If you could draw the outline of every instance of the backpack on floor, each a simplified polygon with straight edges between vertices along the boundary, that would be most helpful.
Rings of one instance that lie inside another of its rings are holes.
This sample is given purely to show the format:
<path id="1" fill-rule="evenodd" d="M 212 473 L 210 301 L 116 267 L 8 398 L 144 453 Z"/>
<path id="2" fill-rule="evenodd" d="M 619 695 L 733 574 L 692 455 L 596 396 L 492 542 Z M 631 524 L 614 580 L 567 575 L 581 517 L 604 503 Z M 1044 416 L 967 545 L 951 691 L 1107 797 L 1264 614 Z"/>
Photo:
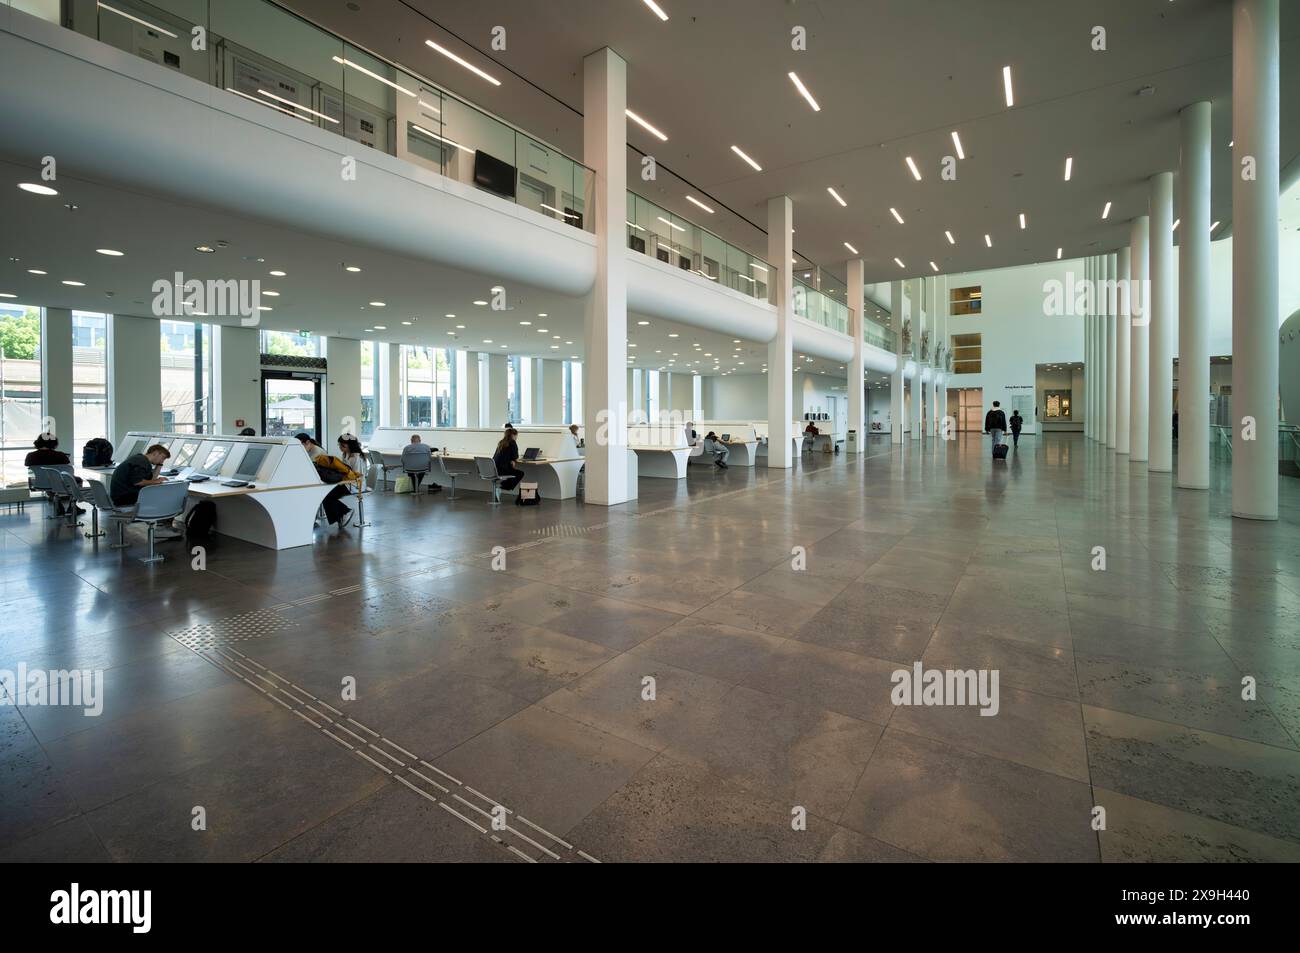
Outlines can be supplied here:
<path id="1" fill-rule="evenodd" d="M 526 506 L 533 505 L 539 505 L 541 501 L 537 483 L 520 483 L 518 486 L 518 494 L 516 498 L 516 505 Z"/>
<path id="2" fill-rule="evenodd" d="M 195 503 L 185 516 L 185 537 L 190 540 L 207 538 L 215 527 L 217 514 L 215 503 L 210 500 L 202 500 Z"/>
<path id="3" fill-rule="evenodd" d="M 111 465 L 113 457 L 113 446 L 106 438 L 92 438 L 83 446 L 82 466 L 88 468 L 99 468 Z"/>

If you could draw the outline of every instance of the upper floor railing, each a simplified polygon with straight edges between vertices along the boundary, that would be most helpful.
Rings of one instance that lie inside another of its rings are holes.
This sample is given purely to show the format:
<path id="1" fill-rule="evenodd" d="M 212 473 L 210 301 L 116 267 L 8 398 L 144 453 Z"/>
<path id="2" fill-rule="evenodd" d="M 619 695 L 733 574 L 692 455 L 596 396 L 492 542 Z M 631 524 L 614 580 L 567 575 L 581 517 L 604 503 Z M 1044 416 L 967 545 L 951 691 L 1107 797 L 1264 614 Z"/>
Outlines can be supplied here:
<path id="1" fill-rule="evenodd" d="M 847 334 L 849 329 L 850 311 L 846 303 L 812 287 L 801 280 L 796 279 L 793 283 L 793 314 L 838 332 Z"/>
<path id="2" fill-rule="evenodd" d="M 66 5 L 65 25 L 105 43 L 371 149 L 398 157 L 585 231 L 593 231 L 594 172 L 575 159 L 461 99 L 423 77 L 352 44 L 267 0 L 114 0 L 77 0 Z"/>

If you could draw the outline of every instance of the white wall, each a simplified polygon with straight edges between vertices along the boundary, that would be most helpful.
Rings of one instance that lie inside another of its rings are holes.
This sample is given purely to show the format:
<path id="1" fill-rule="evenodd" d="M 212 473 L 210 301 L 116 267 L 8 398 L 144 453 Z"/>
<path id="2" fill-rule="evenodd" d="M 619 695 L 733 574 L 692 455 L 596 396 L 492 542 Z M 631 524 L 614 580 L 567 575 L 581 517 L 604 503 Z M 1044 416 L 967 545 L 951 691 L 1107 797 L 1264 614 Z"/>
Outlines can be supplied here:
<path id="1" fill-rule="evenodd" d="M 155 318 L 144 318 L 125 315 L 110 315 L 108 321 L 108 339 L 109 439 L 116 444 L 128 431 L 159 430 L 162 424 L 162 386 L 159 321 Z"/>
<path id="2" fill-rule="evenodd" d="M 355 434 L 359 433 L 362 407 L 360 374 L 361 370 L 360 341 L 349 339 L 330 337 L 326 341 L 327 374 L 324 412 L 322 416 L 322 427 L 321 444 L 332 452 L 335 440 L 345 431 Z"/>
<path id="3" fill-rule="evenodd" d="M 742 375 L 737 374 L 725 376 L 717 375 L 703 377 L 702 395 L 704 407 L 701 415 L 704 419 L 723 420 L 766 420 L 768 415 L 767 376 L 761 373 Z"/>
<path id="4" fill-rule="evenodd" d="M 214 325 L 212 330 L 214 401 L 213 420 L 219 433 L 233 434 L 242 429 L 234 422 L 240 419 L 260 433 L 262 424 L 261 415 L 259 332 L 254 328 Z"/>

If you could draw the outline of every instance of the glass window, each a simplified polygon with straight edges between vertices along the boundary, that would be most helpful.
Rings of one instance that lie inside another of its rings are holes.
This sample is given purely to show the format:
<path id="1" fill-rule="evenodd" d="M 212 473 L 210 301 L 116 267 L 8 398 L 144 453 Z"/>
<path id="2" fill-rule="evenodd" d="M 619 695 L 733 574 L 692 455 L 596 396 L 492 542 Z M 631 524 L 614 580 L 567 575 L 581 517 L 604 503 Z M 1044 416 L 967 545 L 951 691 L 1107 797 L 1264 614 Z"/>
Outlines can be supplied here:
<path id="1" fill-rule="evenodd" d="M 508 415 L 509 422 L 517 424 L 521 421 L 520 376 L 519 357 L 507 357 Z"/>
<path id="2" fill-rule="evenodd" d="M 197 323 L 161 320 L 160 355 L 162 371 L 162 400 L 163 430 L 167 432 L 215 433 L 212 417 L 212 338 L 210 325 Z"/>
<path id="3" fill-rule="evenodd" d="M 106 372 L 107 338 L 107 314 L 72 311 L 73 338 L 74 432 L 79 445 L 92 438 L 101 437 L 112 439 L 107 433 L 108 417 Z"/>
<path id="4" fill-rule="evenodd" d="M 977 315 L 982 313 L 982 286 L 969 286 L 949 290 L 950 315 Z"/>
<path id="5" fill-rule="evenodd" d="M 566 383 L 568 387 L 566 398 L 566 422 L 571 423 L 583 424 L 583 366 L 580 361 L 566 362 Z"/>
<path id="6" fill-rule="evenodd" d="M 453 353 L 447 349 L 420 346 L 402 345 L 401 350 L 401 371 L 400 388 L 403 419 L 403 425 L 409 427 L 452 427 L 456 425 L 456 366 Z"/>
<path id="7" fill-rule="evenodd" d="M 362 411 L 358 437 L 364 441 L 370 438 L 379 423 L 379 409 L 378 396 L 381 392 L 379 377 L 378 345 L 373 341 L 361 341 L 360 360 L 361 365 L 360 376 Z"/>
<path id="8" fill-rule="evenodd" d="M 43 312 L 37 307 L 0 303 L 0 465 L 3 469 L 3 485 L 25 484 L 28 472 L 22 461 L 33 448 L 33 442 L 41 431 L 43 414 L 42 393 L 41 340 Z"/>
<path id="9" fill-rule="evenodd" d="M 260 350 L 262 354 L 307 357 L 321 357 L 323 353 L 322 340 L 320 336 L 307 333 L 297 333 L 263 330 L 260 333 Z"/>

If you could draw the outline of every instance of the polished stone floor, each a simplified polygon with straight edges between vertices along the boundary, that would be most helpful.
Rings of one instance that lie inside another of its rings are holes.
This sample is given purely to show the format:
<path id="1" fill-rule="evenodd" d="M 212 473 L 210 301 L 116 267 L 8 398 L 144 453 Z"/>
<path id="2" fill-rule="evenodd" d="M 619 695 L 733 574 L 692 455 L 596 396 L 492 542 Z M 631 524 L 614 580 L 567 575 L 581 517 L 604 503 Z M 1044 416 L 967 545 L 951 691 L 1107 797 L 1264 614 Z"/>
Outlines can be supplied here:
<path id="1" fill-rule="evenodd" d="M 0 860 L 944 861 L 1300 860 L 1300 481 L 1282 480 L 1283 520 L 1257 524 L 1228 517 L 1227 468 L 1218 462 L 1212 492 L 1186 493 L 1071 434 L 1026 439 L 1007 464 L 993 464 L 974 436 L 937 448 L 871 443 L 861 460 L 819 455 L 792 472 L 692 467 L 687 482 L 642 480 L 639 502 L 611 509 L 547 501 L 540 508 L 487 507 L 484 496 L 376 496 L 369 528 L 319 534 L 315 546 L 278 554 L 217 537 L 199 571 L 180 542 L 164 543 L 165 564 L 141 566 L 141 540 L 125 555 L 44 521 L 39 507 L 0 516 L 0 670 L 103 669 L 104 711 L 94 718 L 73 707 L 0 704 Z M 926 669 L 998 670 L 998 715 L 969 706 L 893 706 L 891 674 L 920 660 Z"/>

